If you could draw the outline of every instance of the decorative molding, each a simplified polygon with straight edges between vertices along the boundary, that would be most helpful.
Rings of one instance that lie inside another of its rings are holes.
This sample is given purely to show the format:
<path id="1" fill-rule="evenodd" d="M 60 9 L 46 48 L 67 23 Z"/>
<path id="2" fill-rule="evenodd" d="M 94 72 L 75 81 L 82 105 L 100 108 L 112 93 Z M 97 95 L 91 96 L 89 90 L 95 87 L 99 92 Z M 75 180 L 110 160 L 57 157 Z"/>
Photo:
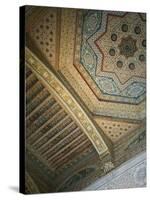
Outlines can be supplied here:
<path id="1" fill-rule="evenodd" d="M 72 96 L 69 92 L 52 72 L 26 47 L 26 55 L 25 57 L 27 65 L 33 70 L 36 74 L 49 88 L 58 99 L 62 102 L 66 109 L 70 112 L 77 123 L 79 124 L 83 131 L 87 136 L 92 143 L 96 150 L 99 155 L 105 154 L 109 153 L 108 147 L 107 147 L 100 134 L 89 118 L 85 112 L 78 103 Z"/>
<path id="2" fill-rule="evenodd" d="M 104 172 L 106 173 L 110 171 L 115 167 L 113 163 L 110 161 L 108 162 L 106 162 L 103 167 Z"/>

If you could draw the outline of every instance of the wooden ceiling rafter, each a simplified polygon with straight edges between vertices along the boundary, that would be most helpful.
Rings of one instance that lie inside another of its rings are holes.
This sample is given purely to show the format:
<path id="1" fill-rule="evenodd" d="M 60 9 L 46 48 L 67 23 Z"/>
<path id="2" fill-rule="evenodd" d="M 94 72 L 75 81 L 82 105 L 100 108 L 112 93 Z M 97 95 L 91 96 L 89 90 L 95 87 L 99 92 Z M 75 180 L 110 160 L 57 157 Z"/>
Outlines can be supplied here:
<path id="1" fill-rule="evenodd" d="M 95 127 L 86 114 L 77 102 L 72 96 L 69 91 L 66 90 L 66 89 L 53 73 L 45 67 L 43 63 L 26 47 L 26 63 L 28 67 L 32 69 L 40 80 L 46 85 L 47 85 L 47 89 L 51 91 L 61 103 L 63 103 L 65 108 L 69 111 L 75 120 L 81 128 L 83 131 L 88 137 L 94 146 L 99 155 L 99 156 L 104 153 L 109 153 L 109 151 L 99 132 Z M 46 80 L 47 78 L 54 79 L 50 81 Z M 72 106 L 68 104 L 73 104 L 74 108 L 71 108 Z M 66 96 L 69 99 L 66 103 L 67 98 L 65 101 Z M 57 91 L 57 89 L 59 90 L 61 91 Z M 59 85 L 54 85 L 57 84 Z"/>

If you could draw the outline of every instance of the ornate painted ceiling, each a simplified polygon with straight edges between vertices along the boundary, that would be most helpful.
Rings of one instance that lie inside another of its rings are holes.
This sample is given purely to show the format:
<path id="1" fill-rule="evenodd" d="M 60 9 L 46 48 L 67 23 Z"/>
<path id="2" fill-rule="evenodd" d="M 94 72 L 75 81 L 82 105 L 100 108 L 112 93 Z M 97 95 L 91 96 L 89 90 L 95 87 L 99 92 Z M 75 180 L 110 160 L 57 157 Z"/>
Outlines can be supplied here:
<path id="1" fill-rule="evenodd" d="M 146 149 L 145 138 L 146 127 L 145 124 L 146 76 L 146 15 L 143 13 L 132 13 L 91 10 L 39 7 L 27 6 L 25 18 L 26 24 L 25 28 L 26 34 L 26 52 L 25 56 L 26 66 L 26 137 L 27 141 L 26 150 L 26 193 L 48 192 L 81 190 L 98 178 L 103 176 L 111 170 L 135 155 Z"/>

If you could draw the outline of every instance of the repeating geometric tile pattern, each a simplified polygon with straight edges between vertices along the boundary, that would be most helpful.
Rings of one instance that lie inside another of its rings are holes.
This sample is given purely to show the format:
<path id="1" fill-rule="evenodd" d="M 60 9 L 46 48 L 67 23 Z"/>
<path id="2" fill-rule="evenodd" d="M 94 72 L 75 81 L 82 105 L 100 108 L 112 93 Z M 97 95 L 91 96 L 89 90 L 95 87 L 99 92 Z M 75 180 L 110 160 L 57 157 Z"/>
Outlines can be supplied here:
<path id="1" fill-rule="evenodd" d="M 145 99 L 146 87 L 145 83 L 146 65 L 146 34 L 145 19 L 143 14 L 133 13 L 115 12 L 93 11 L 89 10 L 83 15 L 82 34 L 80 53 L 80 63 L 85 69 L 93 80 L 96 85 L 102 93 L 105 100 L 105 96 L 109 96 L 110 100 L 112 99 L 116 101 L 127 103 L 132 103 L 136 104 L 140 102 Z"/>

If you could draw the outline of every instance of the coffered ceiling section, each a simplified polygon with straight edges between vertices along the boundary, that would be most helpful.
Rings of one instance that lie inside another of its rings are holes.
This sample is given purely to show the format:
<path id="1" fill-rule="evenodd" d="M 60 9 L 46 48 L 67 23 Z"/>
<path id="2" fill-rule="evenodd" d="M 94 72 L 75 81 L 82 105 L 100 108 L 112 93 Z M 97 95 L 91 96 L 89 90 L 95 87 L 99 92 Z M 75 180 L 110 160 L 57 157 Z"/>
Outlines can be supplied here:
<path id="1" fill-rule="evenodd" d="M 109 149 L 101 136 L 101 130 L 97 129 L 89 117 L 57 78 L 52 72 L 47 69 L 31 51 L 26 48 L 26 122 L 26 172 L 31 174 L 31 178 L 26 174 L 26 193 L 36 192 L 32 179 L 36 180 L 36 184 L 40 187 L 40 191 L 56 191 L 57 187 L 64 182 L 66 178 L 82 168 L 84 168 L 85 172 L 87 167 L 92 165 L 93 173 L 98 167 L 99 163 L 103 163 L 101 160 L 105 157 L 104 161 L 111 161 Z M 57 181 L 47 181 L 48 177 L 50 179 L 54 179 Z M 46 184 L 46 186 L 42 186 L 41 184 Z M 46 180 L 45 176 L 48 176 Z M 45 173 L 44 175 L 40 173 Z"/>
<path id="2" fill-rule="evenodd" d="M 102 176 L 112 169 L 141 151 L 145 150 L 145 139 L 146 126 L 145 124 L 146 112 L 145 106 L 146 102 L 146 17 L 144 13 L 118 12 L 76 9 L 37 7 L 26 6 L 26 48 L 25 52 L 26 70 L 26 126 L 27 148 L 27 175 L 28 185 L 27 190 L 31 190 L 31 183 L 37 181 L 38 190 L 43 191 L 58 191 L 79 190 L 97 178 Z M 36 185 L 32 190 L 37 190 Z M 43 170 L 45 175 L 41 175 Z"/>
<path id="3" fill-rule="evenodd" d="M 136 119 L 142 119 L 145 115 L 145 101 L 146 87 L 145 83 L 146 73 L 146 14 L 103 11 L 89 10 L 66 9 L 35 7 L 30 7 L 26 13 L 26 32 L 32 40 L 32 49 L 37 50 L 41 58 L 53 66 L 54 70 L 58 70 L 67 79 L 74 89 L 83 100 L 86 105 L 88 106 L 92 113 L 100 115 Z"/>
<path id="4" fill-rule="evenodd" d="M 60 47 L 62 51 L 60 49 L 60 70 L 69 80 L 76 89 L 80 95 L 84 96 L 85 102 L 94 114 L 114 116 L 118 116 L 123 118 L 140 119 L 144 117 L 145 99 L 146 87 L 145 83 L 146 65 L 146 56 L 145 51 L 146 45 L 145 14 L 132 13 L 114 12 L 84 10 L 80 11 L 68 11 L 66 10 L 61 12 L 63 13 L 64 21 L 62 19 L 63 39 L 60 39 Z M 77 76 L 80 86 L 75 86 L 76 84 Z M 66 54 L 69 48 L 70 55 Z M 137 116 L 139 110 L 141 114 Z M 66 52 L 62 52 L 64 48 Z M 66 56 L 65 60 L 62 59 Z"/>
<path id="5" fill-rule="evenodd" d="M 81 39 L 80 56 L 77 52 L 75 63 L 78 67 L 78 63 L 82 65 L 88 74 L 89 74 L 99 91 L 102 95 L 102 99 L 107 99 L 112 101 L 132 103 L 136 104 L 142 101 L 145 97 L 145 47 L 146 43 L 145 28 L 145 22 L 140 14 L 130 13 L 123 13 L 115 12 L 115 13 L 95 11 L 90 11 L 83 15 L 81 35 Z M 78 46 L 78 39 L 76 44 Z"/>
<path id="6" fill-rule="evenodd" d="M 27 146 L 32 149 L 38 154 L 42 156 L 46 161 L 49 166 L 53 169 L 58 168 L 63 166 L 63 163 L 67 162 L 69 158 L 73 157 L 80 152 L 84 151 L 88 148 L 89 149 L 93 146 L 89 139 L 90 135 L 86 136 L 84 132 L 71 116 L 66 111 L 57 100 L 54 95 L 47 90 L 36 77 L 28 67 L 27 69 L 27 98 L 26 121 L 26 128 Z M 98 153 L 101 154 L 100 150 L 103 152 L 107 151 L 107 148 L 104 143 L 99 141 L 103 139 L 101 139 L 99 133 L 97 136 L 98 137 L 96 141 L 96 134 L 91 140 L 94 144 L 98 140 L 101 148 L 97 149 Z M 84 122 L 88 125 L 88 121 Z M 83 115 L 83 113 L 80 114 Z M 92 137 L 92 131 L 91 134 Z"/>
<path id="7" fill-rule="evenodd" d="M 48 90 L 54 94 L 55 98 L 57 98 L 63 106 L 70 114 L 78 124 L 89 139 L 93 144 L 99 155 L 100 155 L 108 151 L 108 149 L 99 132 L 94 125 L 86 113 L 79 104 L 73 97 L 70 93 L 63 85 L 52 71 L 47 70 L 47 69 L 44 65 L 30 50 L 26 48 L 26 62 L 27 64 L 34 72 L 44 83 L 47 86 Z M 33 83 L 33 88 L 31 86 L 32 90 L 35 87 L 35 91 L 37 92 L 36 90 L 40 90 L 42 86 L 37 82 L 35 76 L 33 81 L 32 77 L 30 83 L 29 81 L 29 85 Z M 32 124 L 30 119 L 29 122 L 30 126 L 33 125 L 32 126 L 29 130 L 29 135 L 32 134 L 31 135 L 30 142 L 33 135 L 37 136 L 38 136 L 39 128 L 37 131 L 33 130 L 34 128 L 34 124 Z M 57 121 L 59 118 L 64 119 L 60 122 L 66 122 L 68 118 L 65 115 L 61 109 L 60 112 L 58 112 Z M 53 117 L 49 116 L 51 110 L 52 110 L 50 106 L 50 111 L 48 111 L 49 105 L 46 108 L 46 112 L 48 112 L 48 119 L 49 117 L 48 123 L 52 121 Z M 37 100 L 36 94 L 34 94 L 34 90 L 29 97 L 30 98 L 35 97 L 35 100 Z M 47 121 L 43 116 L 39 116 L 43 124 L 43 120 Z M 35 124 L 35 129 L 37 125 L 40 126 L 40 124 L 38 120 Z M 44 135 L 49 135 L 49 128 L 47 127 L 48 129 L 47 131 Z M 47 98 L 52 100 L 53 102 L 53 97 L 47 97 Z M 29 116 L 28 115 L 27 120 L 33 113 L 31 112 Z M 36 139 L 36 144 L 40 141 Z M 28 97 L 28 92 L 30 92 L 30 90 L 28 90 L 27 95 L 27 99 Z M 56 130 L 56 128 L 54 125 L 53 129 Z M 45 141 L 48 139 L 46 136 Z M 29 88 L 28 84 L 26 88 Z M 54 113 L 57 113 L 57 111 L 54 111 Z M 42 138 L 43 140 L 43 135 L 42 133 Z M 60 115 L 63 113 L 63 116 Z M 33 112 L 35 112 L 34 110 L 33 108 Z M 31 133 L 33 132 L 35 133 L 33 134 Z M 27 132 L 27 136 L 28 138 L 28 134 Z M 38 87 L 36 86 L 39 85 Z M 44 125 L 45 127 L 45 122 Z M 47 126 L 47 122 L 46 123 Z"/>

